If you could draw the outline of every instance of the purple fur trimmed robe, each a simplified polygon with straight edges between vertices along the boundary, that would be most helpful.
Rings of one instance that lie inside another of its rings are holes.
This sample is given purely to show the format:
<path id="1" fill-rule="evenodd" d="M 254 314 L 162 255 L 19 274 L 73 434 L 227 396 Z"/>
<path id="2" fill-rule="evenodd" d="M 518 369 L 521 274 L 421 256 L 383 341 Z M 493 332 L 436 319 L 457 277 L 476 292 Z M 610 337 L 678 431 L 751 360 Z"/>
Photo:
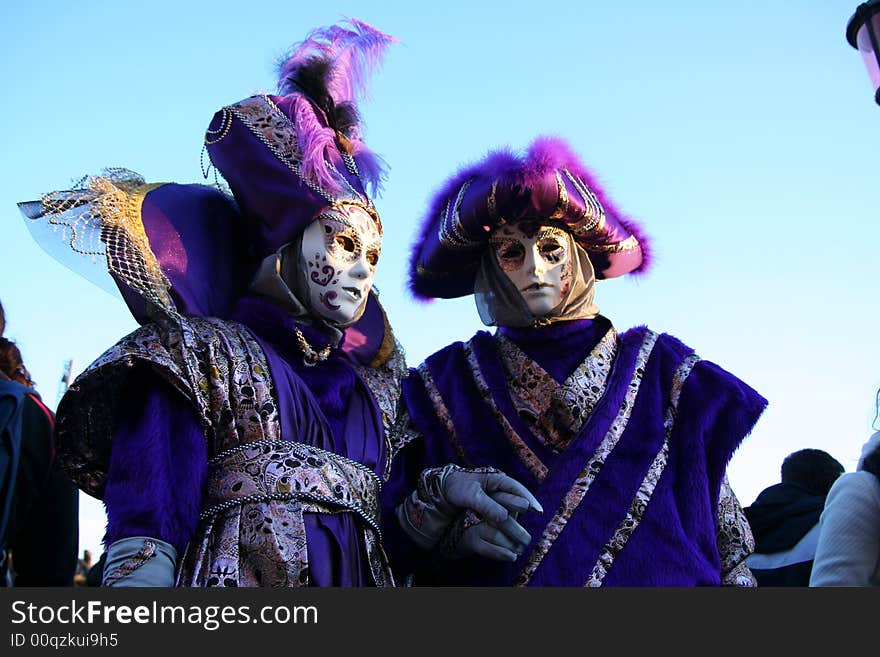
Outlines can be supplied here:
<path id="1" fill-rule="evenodd" d="M 414 585 L 651 586 L 721 585 L 726 572 L 736 569 L 749 552 L 750 532 L 733 494 L 731 506 L 725 506 L 726 467 L 731 456 L 762 413 L 767 401 L 740 380 L 709 361 L 703 361 L 676 338 L 640 327 L 617 336 L 607 319 L 601 316 L 594 320 L 577 320 L 535 329 L 501 329 L 494 335 L 481 331 L 466 343 L 454 343 L 431 356 L 404 381 L 403 394 L 413 428 L 422 437 L 411 441 L 395 461 L 392 480 L 385 488 L 385 508 L 397 505 L 412 488 L 419 469 L 454 462 L 468 467 L 495 466 L 525 484 L 536 496 L 546 512 L 524 514 L 519 520 L 532 536 L 532 542 L 513 564 L 470 558 L 448 561 L 420 556 L 386 532 L 398 578 L 414 572 Z M 732 564 L 720 548 L 722 542 L 742 543 Z"/>
<path id="2" fill-rule="evenodd" d="M 392 351 L 379 366 L 375 348 L 364 354 L 334 347 L 327 361 L 305 367 L 294 336 L 295 320 L 269 300 L 251 296 L 240 301 L 231 320 L 188 318 L 180 327 L 142 326 L 93 363 L 71 389 L 60 412 L 63 435 L 76 442 L 67 447 L 68 469 L 83 489 L 104 499 L 109 519 L 104 544 L 132 536 L 155 537 L 172 544 L 178 551 L 177 586 L 386 586 L 394 584 L 379 537 L 379 483 L 385 476 L 392 452 L 385 423 L 393 421 L 402 370 L 402 356 L 389 334 Z M 308 325 L 299 325 L 307 340 L 319 349 L 332 339 Z"/>

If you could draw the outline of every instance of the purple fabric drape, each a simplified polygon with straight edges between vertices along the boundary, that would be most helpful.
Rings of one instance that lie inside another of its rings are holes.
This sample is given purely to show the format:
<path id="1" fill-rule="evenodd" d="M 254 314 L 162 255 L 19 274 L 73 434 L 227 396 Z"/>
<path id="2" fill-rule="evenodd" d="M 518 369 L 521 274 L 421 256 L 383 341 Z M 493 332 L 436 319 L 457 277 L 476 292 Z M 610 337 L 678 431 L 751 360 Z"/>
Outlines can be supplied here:
<path id="1" fill-rule="evenodd" d="M 310 444 L 360 462 L 380 474 L 384 466 L 384 441 L 380 414 L 370 392 L 354 368 L 351 358 L 339 349 L 333 349 L 328 360 L 313 367 L 304 366 L 294 335 L 295 321 L 270 301 L 249 296 L 240 302 L 232 318 L 246 324 L 262 347 L 267 358 L 278 398 L 283 439 Z M 309 547 L 310 577 L 315 586 L 365 586 L 372 582 L 368 564 L 363 560 L 362 533 L 357 520 L 349 513 L 339 514 L 304 514 Z M 333 337 L 310 326 L 299 324 L 300 330 L 316 351 L 329 344 Z"/>
<path id="2" fill-rule="evenodd" d="M 135 372 L 114 436 L 105 502 L 108 513 L 107 545 L 123 537 L 138 535 L 154 536 L 173 544 L 180 555 L 196 529 L 207 465 L 207 444 L 189 402 L 149 371 Z M 351 458 L 381 473 L 384 467 L 384 439 L 379 411 L 367 386 L 356 371 L 348 354 L 334 348 L 328 360 L 313 367 L 304 367 L 294 336 L 292 319 L 270 301 L 247 297 L 236 306 L 233 319 L 247 325 L 265 352 L 274 383 L 281 420 L 282 439 L 306 443 Z M 352 513 L 326 514 L 306 513 L 304 517 L 307 535 L 311 584 L 317 586 L 371 586 L 373 579 L 364 555 L 362 529 Z M 320 350 L 331 338 L 310 326 L 299 325 L 308 342 Z"/>

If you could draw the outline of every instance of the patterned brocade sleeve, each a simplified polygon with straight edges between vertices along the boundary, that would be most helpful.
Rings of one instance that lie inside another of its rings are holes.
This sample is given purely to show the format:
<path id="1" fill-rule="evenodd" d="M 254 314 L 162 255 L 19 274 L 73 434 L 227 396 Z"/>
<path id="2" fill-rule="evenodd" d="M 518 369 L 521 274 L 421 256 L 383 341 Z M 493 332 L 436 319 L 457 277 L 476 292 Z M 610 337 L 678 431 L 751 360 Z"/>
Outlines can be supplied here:
<path id="1" fill-rule="evenodd" d="M 719 496 L 717 514 L 717 543 L 721 564 L 721 586 L 757 587 L 757 581 L 744 560 L 754 551 L 755 545 L 753 534 L 740 504 L 733 491 L 725 473 Z"/>
<path id="2" fill-rule="evenodd" d="M 421 435 L 415 427 L 409 412 L 406 408 L 403 403 L 400 403 L 396 411 L 394 420 L 390 425 L 387 431 L 387 444 L 388 454 L 386 458 L 386 470 L 384 479 L 387 481 L 391 474 L 395 458 L 409 443 L 422 439 Z"/>

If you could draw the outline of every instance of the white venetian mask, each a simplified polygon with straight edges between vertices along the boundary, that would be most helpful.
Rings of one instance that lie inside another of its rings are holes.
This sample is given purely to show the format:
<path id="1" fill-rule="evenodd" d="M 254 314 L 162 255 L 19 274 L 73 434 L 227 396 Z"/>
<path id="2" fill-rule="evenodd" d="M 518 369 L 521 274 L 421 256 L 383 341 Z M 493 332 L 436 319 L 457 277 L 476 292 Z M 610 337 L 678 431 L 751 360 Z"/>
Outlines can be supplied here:
<path id="1" fill-rule="evenodd" d="M 564 229 L 530 222 L 523 222 L 513 225 L 505 225 L 494 230 L 490 237 L 490 244 L 499 266 L 522 296 L 530 312 L 537 317 L 545 316 L 560 304 L 571 287 L 572 273 L 570 243 Z"/>
<path id="2" fill-rule="evenodd" d="M 346 326 L 357 320 L 363 312 L 369 292 L 372 286 L 381 249 L 382 235 L 375 219 L 362 207 L 352 204 L 339 204 L 321 215 L 303 231 L 301 256 L 306 276 L 310 306 L 314 313 L 337 325 Z"/>

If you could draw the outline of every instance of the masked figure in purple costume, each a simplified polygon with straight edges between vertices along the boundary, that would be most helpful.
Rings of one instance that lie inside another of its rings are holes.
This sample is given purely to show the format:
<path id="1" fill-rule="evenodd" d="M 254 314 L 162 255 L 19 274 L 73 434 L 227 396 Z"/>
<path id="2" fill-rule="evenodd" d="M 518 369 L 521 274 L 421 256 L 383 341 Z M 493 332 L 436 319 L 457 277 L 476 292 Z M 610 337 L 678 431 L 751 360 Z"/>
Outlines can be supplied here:
<path id="1" fill-rule="evenodd" d="M 435 195 L 411 256 L 411 289 L 420 298 L 451 298 L 474 294 L 481 319 L 497 332 L 479 332 L 465 343 L 456 342 L 427 358 L 403 383 L 404 397 L 409 416 L 409 441 L 396 459 L 391 483 L 385 486 L 385 504 L 396 509 L 402 532 L 431 553 L 414 553 L 403 540 L 386 542 L 402 568 L 415 571 L 415 584 L 573 586 L 635 586 L 756 585 L 743 560 L 753 551 L 752 533 L 725 475 L 728 461 L 767 405 L 758 393 L 672 336 L 637 327 L 620 334 L 594 304 L 595 281 L 637 272 L 647 265 L 647 242 L 634 223 L 615 208 L 596 180 L 561 139 L 538 138 L 523 157 L 502 149 L 451 177 Z M 528 486 L 545 512 L 519 518 L 531 538 L 526 547 L 497 562 L 473 557 L 454 559 L 457 544 L 486 529 L 484 520 L 472 512 L 447 514 L 445 524 L 435 517 L 426 533 L 421 509 L 432 502 L 429 486 L 412 486 L 444 475 L 451 463 L 461 467 L 494 466 Z"/>
<path id="2" fill-rule="evenodd" d="M 375 192 L 384 170 L 362 140 L 355 100 L 391 38 L 358 21 L 314 31 L 280 67 L 279 95 L 257 95 L 223 108 L 215 114 L 205 134 L 207 155 L 228 183 L 234 199 L 209 186 L 148 184 L 129 172 L 111 171 L 76 190 L 51 194 L 21 208 L 30 219 L 59 225 L 74 241 L 91 231 L 99 236 L 107 267 L 142 327 L 121 340 L 78 377 L 58 406 L 60 457 L 83 490 L 104 500 L 107 512 L 105 586 L 386 586 L 394 583 L 381 543 L 378 494 L 396 448 L 389 430 L 395 419 L 404 360 L 372 287 L 382 241 L 382 223 L 367 191 Z"/>

